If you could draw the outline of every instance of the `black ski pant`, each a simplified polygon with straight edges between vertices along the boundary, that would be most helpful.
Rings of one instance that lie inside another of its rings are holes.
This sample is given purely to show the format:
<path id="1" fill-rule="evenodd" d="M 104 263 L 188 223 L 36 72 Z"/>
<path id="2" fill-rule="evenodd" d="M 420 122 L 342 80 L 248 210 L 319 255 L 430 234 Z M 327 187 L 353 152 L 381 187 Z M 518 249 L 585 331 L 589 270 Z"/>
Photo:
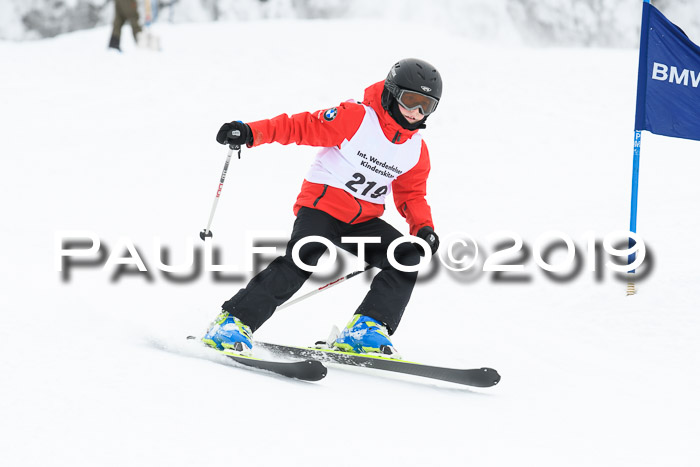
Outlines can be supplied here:
<path id="1" fill-rule="evenodd" d="M 387 258 L 387 250 L 390 244 L 403 234 L 384 221 L 377 218 L 359 224 L 348 224 L 340 221 L 320 210 L 302 207 L 297 215 L 285 255 L 275 259 L 232 298 L 224 303 L 222 307 L 250 327 L 253 332 L 272 316 L 276 308 L 292 297 L 312 274 L 298 267 L 292 259 L 292 249 L 297 242 L 308 236 L 321 236 L 343 249 L 357 255 L 358 244 L 341 243 L 341 237 L 380 237 L 381 243 L 365 243 L 365 262 L 380 270 L 373 279 L 368 293 L 354 313 L 365 314 L 384 324 L 391 335 L 395 332 L 408 303 L 417 278 L 417 272 L 402 272 L 392 266 Z M 395 261 L 406 266 L 416 266 L 420 260 L 418 249 L 413 243 L 402 243 L 394 251 Z M 315 266 L 328 248 L 321 243 L 311 242 L 302 246 L 299 251 L 299 259 L 309 266 Z"/>

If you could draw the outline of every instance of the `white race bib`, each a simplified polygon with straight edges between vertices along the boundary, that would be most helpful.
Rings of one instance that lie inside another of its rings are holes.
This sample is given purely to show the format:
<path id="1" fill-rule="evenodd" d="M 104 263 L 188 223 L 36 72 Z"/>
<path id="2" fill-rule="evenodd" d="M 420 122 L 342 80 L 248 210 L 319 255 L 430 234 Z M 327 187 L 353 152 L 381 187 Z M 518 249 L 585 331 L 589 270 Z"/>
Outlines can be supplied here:
<path id="1" fill-rule="evenodd" d="M 420 157 L 422 138 L 417 132 L 407 141 L 401 144 L 395 144 L 388 140 L 382 130 L 376 112 L 370 107 L 364 105 L 366 113 L 359 128 L 353 137 L 337 147 L 324 148 L 320 150 L 306 177 L 307 181 L 331 186 L 342 189 L 356 198 L 376 204 L 384 204 L 386 196 L 391 192 L 391 184 L 395 178 L 413 168 L 418 162 Z"/>

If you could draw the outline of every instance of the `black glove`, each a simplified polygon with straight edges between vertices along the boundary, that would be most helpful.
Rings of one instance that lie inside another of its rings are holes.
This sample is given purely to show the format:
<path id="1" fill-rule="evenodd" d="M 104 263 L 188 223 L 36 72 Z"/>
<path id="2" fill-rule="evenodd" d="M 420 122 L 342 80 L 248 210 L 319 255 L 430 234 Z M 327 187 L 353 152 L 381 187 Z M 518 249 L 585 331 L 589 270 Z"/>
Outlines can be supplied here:
<path id="1" fill-rule="evenodd" d="M 239 121 L 235 121 L 233 122 L 223 124 L 216 135 L 216 139 L 218 143 L 222 144 L 238 146 L 248 145 L 252 145 L 253 139 L 252 131 L 248 125 Z"/>
<path id="2" fill-rule="evenodd" d="M 416 236 L 426 241 L 430 247 L 433 255 L 437 252 L 439 245 L 439 239 L 438 235 L 434 232 L 433 228 L 429 226 L 424 226 L 417 232 Z M 421 256 L 423 255 L 422 248 L 420 248 Z"/>

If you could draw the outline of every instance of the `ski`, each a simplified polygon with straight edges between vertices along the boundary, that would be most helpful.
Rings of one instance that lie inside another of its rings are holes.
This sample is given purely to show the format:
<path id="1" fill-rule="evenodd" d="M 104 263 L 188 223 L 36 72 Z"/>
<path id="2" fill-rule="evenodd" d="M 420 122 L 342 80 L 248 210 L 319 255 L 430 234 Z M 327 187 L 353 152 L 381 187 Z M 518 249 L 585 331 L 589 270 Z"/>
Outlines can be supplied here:
<path id="1" fill-rule="evenodd" d="M 206 347 L 225 356 L 237 363 L 253 369 L 263 370 L 287 377 L 307 381 L 318 381 L 324 378 L 327 373 L 327 369 L 320 361 L 310 358 L 300 361 L 280 361 L 264 359 L 252 356 L 240 355 L 231 355 L 215 349 Z M 187 340 L 196 340 L 197 338 L 193 336 L 188 336 Z"/>
<path id="2" fill-rule="evenodd" d="M 490 387 L 496 385 L 500 380 L 500 375 L 495 369 L 485 368 L 463 369 L 440 367 L 375 355 L 362 355 L 324 348 L 299 347 L 274 344 L 260 341 L 255 341 L 256 346 L 270 351 L 281 356 L 315 359 L 319 361 L 381 370 L 406 374 L 429 379 L 440 380 L 475 387 Z"/>

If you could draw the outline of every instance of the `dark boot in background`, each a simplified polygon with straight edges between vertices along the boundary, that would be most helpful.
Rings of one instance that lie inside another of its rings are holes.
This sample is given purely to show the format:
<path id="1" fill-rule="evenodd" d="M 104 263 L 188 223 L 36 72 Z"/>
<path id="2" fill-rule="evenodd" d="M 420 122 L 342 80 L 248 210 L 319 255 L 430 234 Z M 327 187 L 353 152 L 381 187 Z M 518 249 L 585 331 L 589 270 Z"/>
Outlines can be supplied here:
<path id="1" fill-rule="evenodd" d="M 115 49 L 121 52 L 120 45 L 120 37 L 118 36 L 112 36 L 110 40 L 109 45 L 108 47 L 111 48 Z"/>

